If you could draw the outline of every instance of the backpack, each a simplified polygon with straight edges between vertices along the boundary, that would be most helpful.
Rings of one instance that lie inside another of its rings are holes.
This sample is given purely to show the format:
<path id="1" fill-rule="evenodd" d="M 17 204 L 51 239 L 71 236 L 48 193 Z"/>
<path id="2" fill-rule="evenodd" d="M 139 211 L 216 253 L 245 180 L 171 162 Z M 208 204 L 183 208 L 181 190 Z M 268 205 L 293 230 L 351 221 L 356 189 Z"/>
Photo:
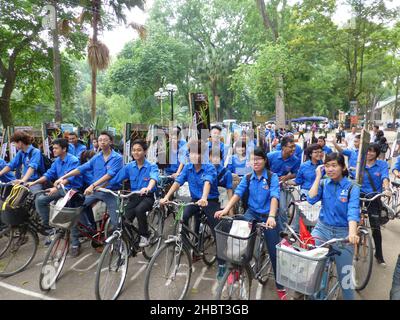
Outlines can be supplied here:
<path id="1" fill-rule="evenodd" d="M 247 187 L 245 192 L 243 195 L 242 200 L 242 204 L 244 211 L 245 212 L 248 208 L 249 192 L 249 188 L 250 180 L 252 173 L 250 173 L 246 175 L 246 177 Z M 270 189 L 271 184 L 272 172 L 269 170 L 267 170 L 268 182 L 268 186 Z"/>
<path id="2" fill-rule="evenodd" d="M 37 170 L 37 171 L 40 176 L 44 176 L 42 175 L 49 170 L 52 164 L 52 160 L 45 155 L 45 154 L 41 152 L 41 160 L 40 165 Z M 32 156 L 33 148 L 29 154 L 30 159 Z"/>

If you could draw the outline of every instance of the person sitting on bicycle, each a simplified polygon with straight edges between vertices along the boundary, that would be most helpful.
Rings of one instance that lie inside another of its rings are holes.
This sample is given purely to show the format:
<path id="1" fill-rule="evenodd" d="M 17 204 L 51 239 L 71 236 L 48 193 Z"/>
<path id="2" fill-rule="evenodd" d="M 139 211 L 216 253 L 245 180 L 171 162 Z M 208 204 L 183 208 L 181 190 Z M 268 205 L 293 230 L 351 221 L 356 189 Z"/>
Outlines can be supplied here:
<path id="1" fill-rule="evenodd" d="M 344 156 L 338 153 L 332 153 L 326 156 L 324 164 L 317 167 L 316 172 L 316 178 L 307 198 L 307 201 L 312 205 L 321 200 L 321 209 L 318 221 L 311 234 L 315 238 L 316 246 L 334 238 L 344 238 L 348 237 L 350 244 L 344 247 L 332 246 L 341 254 L 334 257 L 340 284 L 342 288 L 343 296 L 344 300 L 350 300 L 354 299 L 354 284 L 348 283 L 347 279 L 352 279 L 351 274 L 352 270 L 354 246 L 359 240 L 357 233 L 357 225 L 360 220 L 360 206 L 359 201 L 360 193 L 360 189 L 357 185 L 352 183 L 347 177 L 348 173 L 346 168 Z M 328 178 L 321 181 L 325 168 Z"/>
<path id="2" fill-rule="evenodd" d="M 176 178 L 174 183 L 164 198 L 160 200 L 160 204 L 163 205 L 167 203 L 172 195 L 186 182 L 188 183 L 192 201 L 196 203 L 197 205 L 186 206 L 183 215 L 183 220 L 185 225 L 188 225 L 189 219 L 194 215 L 196 222 L 196 230 L 195 231 L 198 235 L 199 231 L 198 229 L 200 214 L 200 206 L 207 217 L 207 222 L 211 229 L 215 238 L 215 233 L 214 228 L 218 222 L 214 217 L 214 213 L 220 208 L 217 175 L 217 171 L 212 164 L 203 162 L 204 151 L 207 147 L 203 141 L 199 140 L 192 140 L 188 143 L 190 163 L 184 165 L 184 167 L 180 175 Z M 225 271 L 225 266 L 223 261 L 219 261 L 218 276 L 223 277 L 222 276 Z M 193 257 L 195 261 L 199 257 Z"/>
<path id="3" fill-rule="evenodd" d="M 35 181 L 28 183 L 27 186 L 30 187 L 59 179 L 62 176 L 79 166 L 79 160 L 74 156 L 68 152 L 69 145 L 67 139 L 55 139 L 52 143 L 53 149 L 53 153 L 56 158 L 49 169 L 40 178 Z M 35 198 L 35 205 L 37 211 L 41 217 L 43 224 L 46 229 L 50 229 L 49 222 L 49 206 L 50 202 L 57 200 L 66 195 L 63 190 L 56 187 L 53 187 L 47 190 L 47 193 L 42 193 Z M 82 177 L 76 176 L 63 181 L 66 190 L 74 189 L 75 190 L 80 190 L 82 186 Z M 47 239 L 45 245 L 49 245 L 50 243 L 49 239 Z"/>
<path id="4" fill-rule="evenodd" d="M 356 177 L 356 171 L 358 156 L 360 144 L 361 135 L 359 134 L 355 136 L 354 141 L 354 149 L 342 149 L 334 140 L 330 140 L 333 144 L 337 150 L 339 152 L 348 157 L 349 175 L 350 178 L 354 180 Z"/>
<path id="5" fill-rule="evenodd" d="M 214 165 L 217 171 L 217 175 L 218 187 L 222 187 L 226 189 L 228 198 L 229 201 L 232 198 L 233 194 L 233 179 L 231 171 L 227 168 L 225 168 L 222 163 L 221 165 L 222 157 L 222 153 L 219 148 L 214 148 L 210 150 L 210 155 L 209 155 L 211 163 Z"/>
<path id="6" fill-rule="evenodd" d="M 280 182 L 285 182 L 294 178 L 295 178 L 297 173 L 300 166 L 300 159 L 295 156 L 295 147 L 296 145 L 292 136 L 286 136 L 282 138 L 281 146 L 282 144 L 282 150 L 280 151 L 271 152 L 267 154 L 269 164 L 272 172 L 277 174 Z M 283 183 L 280 194 L 279 209 L 279 217 L 281 224 L 279 225 L 283 226 L 288 219 L 287 214 L 287 191 L 283 187 Z"/>
<path id="7" fill-rule="evenodd" d="M 241 177 L 252 171 L 252 169 L 249 162 L 249 158 L 246 152 L 246 144 L 245 140 L 241 139 L 234 143 L 234 154 L 229 162 L 230 162 L 227 167 L 231 173 L 240 177 Z"/>
<path id="8" fill-rule="evenodd" d="M 16 178 L 13 172 L 9 172 L 0 176 L 0 181 L 4 183 L 7 183 L 12 181 L 16 179 Z M 0 170 L 4 169 L 7 165 L 7 163 L 4 159 L 0 158 Z"/>
<path id="9" fill-rule="evenodd" d="M 154 194 L 156 190 L 156 186 L 158 181 L 158 168 L 156 164 L 152 164 L 146 159 L 146 155 L 148 148 L 148 144 L 143 140 L 139 139 L 132 142 L 131 154 L 134 160 L 123 167 L 113 179 L 108 183 L 113 184 L 119 183 L 129 178 L 131 191 L 140 191 L 140 196 L 135 195 L 129 199 L 125 212 L 127 218 L 131 221 L 136 217 L 138 221 L 139 229 L 139 233 L 141 237 L 139 247 L 145 247 L 149 245 L 150 241 L 150 236 L 148 228 L 147 217 L 146 213 L 152 209 L 155 199 Z"/>
<path id="10" fill-rule="evenodd" d="M 382 160 L 377 160 L 380 153 L 380 147 L 377 143 L 368 145 L 367 160 L 361 188 L 361 197 L 373 197 L 376 193 L 380 193 L 384 190 L 389 197 L 391 196 L 390 187 L 389 171 L 388 164 Z M 382 204 L 380 197 L 368 204 L 367 210 L 372 231 L 372 235 L 375 245 L 375 257 L 378 263 L 384 266 L 386 266 L 383 256 L 382 245 L 382 236 L 381 234 L 379 217 Z"/>
<path id="11" fill-rule="evenodd" d="M 86 197 L 84 204 L 88 212 L 81 213 L 87 215 L 91 214 L 91 205 L 97 201 L 102 201 L 106 203 L 107 209 L 110 219 L 111 228 L 115 230 L 118 226 L 117 205 L 117 199 L 111 194 L 93 190 L 97 187 L 103 186 L 116 175 L 123 166 L 123 161 L 122 156 L 112 149 L 112 136 L 107 132 L 102 132 L 98 139 L 101 150 L 92 158 L 86 163 L 81 165 L 60 178 L 55 182 L 55 186 L 64 182 L 62 181 L 74 176 L 78 176 L 87 171 L 93 171 L 93 181 L 91 185 L 85 189 L 84 193 Z M 76 226 L 72 228 L 72 246 L 70 254 L 73 258 L 80 254 L 79 230 Z M 114 184 L 107 184 L 106 188 L 112 190 L 118 190 L 122 187 L 120 183 L 116 183 Z"/>
<path id="12" fill-rule="evenodd" d="M 253 170 L 250 177 L 244 176 L 235 191 L 234 195 L 225 208 L 215 213 L 215 217 L 219 219 L 223 216 L 228 214 L 229 210 L 248 192 L 248 208 L 242 219 L 249 221 L 266 222 L 267 227 L 264 232 L 265 239 L 275 275 L 276 275 L 276 246 L 280 241 L 279 231 L 277 227 L 276 217 L 278 209 L 278 204 L 280 195 L 279 186 L 279 180 L 277 174 L 269 172 L 269 161 L 263 149 L 257 146 L 251 156 L 250 160 L 252 164 Z M 286 293 L 283 287 L 276 283 L 278 295 L 280 299 L 286 299 Z"/>
<path id="13" fill-rule="evenodd" d="M 19 150 L 15 157 L 0 171 L 0 178 L 11 171 L 19 169 L 23 166 L 22 174 L 22 178 L 18 180 L 14 180 L 16 184 L 31 182 L 37 180 L 40 176 L 40 171 L 44 170 L 44 166 L 41 151 L 33 146 L 32 143 L 33 137 L 24 131 L 16 131 L 11 138 L 11 142 L 15 142 L 17 149 Z M 42 190 L 42 185 L 36 185 L 29 188 L 33 192 Z"/>

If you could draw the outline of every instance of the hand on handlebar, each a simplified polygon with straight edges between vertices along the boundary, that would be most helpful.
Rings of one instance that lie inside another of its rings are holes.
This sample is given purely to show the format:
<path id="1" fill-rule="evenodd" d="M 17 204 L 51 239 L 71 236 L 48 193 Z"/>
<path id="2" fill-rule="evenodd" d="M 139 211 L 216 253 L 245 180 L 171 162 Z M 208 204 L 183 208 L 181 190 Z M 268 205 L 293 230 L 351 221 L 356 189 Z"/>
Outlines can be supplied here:
<path id="1" fill-rule="evenodd" d="M 94 186 L 92 185 L 89 186 L 89 187 L 85 189 L 84 193 L 85 197 L 86 195 L 90 195 L 93 194 L 94 190 Z"/>
<path id="2" fill-rule="evenodd" d="M 169 201 L 169 199 L 168 199 L 164 197 L 165 198 L 160 199 L 159 203 L 160 203 L 161 206 L 166 205 Z"/>
<path id="3" fill-rule="evenodd" d="M 225 210 L 218 210 L 220 211 L 216 211 L 214 215 L 214 218 L 219 219 L 220 219 L 224 216 L 228 214 L 227 213 Z"/>
<path id="4" fill-rule="evenodd" d="M 197 201 L 196 204 L 201 207 L 206 207 L 208 205 L 208 201 L 205 199 L 201 199 Z"/>
<path id="5" fill-rule="evenodd" d="M 58 192 L 58 188 L 56 187 L 52 187 L 54 188 L 47 189 L 46 192 L 47 192 L 46 194 L 47 196 L 51 196 L 57 194 Z"/>
<path id="6" fill-rule="evenodd" d="M 351 234 L 353 235 L 349 235 L 348 239 L 350 243 L 355 245 L 359 243 L 360 237 L 356 234 Z"/>
<path id="7" fill-rule="evenodd" d="M 276 226 L 276 222 L 275 218 L 271 217 L 268 217 L 267 221 L 266 222 L 266 227 L 269 229 L 274 229 Z"/>

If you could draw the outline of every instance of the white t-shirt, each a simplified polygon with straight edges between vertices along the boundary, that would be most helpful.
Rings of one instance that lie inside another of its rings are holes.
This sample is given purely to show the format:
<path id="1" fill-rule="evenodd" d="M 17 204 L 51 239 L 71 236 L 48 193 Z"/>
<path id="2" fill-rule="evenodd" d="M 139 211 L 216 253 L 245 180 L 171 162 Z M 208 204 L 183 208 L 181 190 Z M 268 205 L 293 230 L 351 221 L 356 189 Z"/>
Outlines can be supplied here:
<path id="1" fill-rule="evenodd" d="M 347 147 L 348 149 L 352 149 L 356 148 L 354 146 L 354 140 L 357 135 L 357 133 L 352 134 L 354 133 L 351 133 L 351 132 L 347 134 L 345 139 L 348 145 Z"/>

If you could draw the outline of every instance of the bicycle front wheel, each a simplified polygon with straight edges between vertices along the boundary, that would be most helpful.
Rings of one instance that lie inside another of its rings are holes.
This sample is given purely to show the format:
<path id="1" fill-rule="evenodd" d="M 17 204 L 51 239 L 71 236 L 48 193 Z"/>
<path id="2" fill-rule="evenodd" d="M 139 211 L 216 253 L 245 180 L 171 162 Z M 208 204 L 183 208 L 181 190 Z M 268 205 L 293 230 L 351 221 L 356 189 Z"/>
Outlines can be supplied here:
<path id="1" fill-rule="evenodd" d="M 151 260 L 146 272 L 144 293 L 146 300 L 183 300 L 187 293 L 189 287 L 192 270 L 192 262 L 190 254 L 187 248 L 176 243 L 177 242 L 172 242 L 163 245 L 155 254 Z"/>
<path id="2" fill-rule="evenodd" d="M 36 254 L 38 243 L 38 237 L 36 233 L 31 230 L 26 226 L 21 226 L 16 228 L 15 228 L 10 231 L 10 243 L 5 251 L 2 255 L 0 261 L 0 276 L 11 276 L 16 274 L 24 270 L 31 262 L 34 258 Z"/>
<path id="3" fill-rule="evenodd" d="M 238 268 L 231 268 L 226 270 L 224 275 L 221 281 L 218 286 L 216 294 L 216 300 L 250 300 L 250 294 L 252 278 L 251 272 L 248 266 Z"/>
<path id="4" fill-rule="evenodd" d="M 55 237 L 51 243 L 47 251 L 42 265 L 41 270 L 39 281 L 39 286 L 42 291 L 47 291 L 51 289 L 56 282 L 60 275 L 66 260 L 67 255 L 69 248 L 69 234 L 65 232 L 58 232 Z"/>
<path id="5" fill-rule="evenodd" d="M 327 284 L 325 290 L 325 299 L 328 300 L 337 300 L 339 296 L 341 289 L 339 282 L 339 278 L 338 278 L 336 265 L 334 261 L 332 261 L 328 269 L 328 279 Z"/>
<path id="6" fill-rule="evenodd" d="M 0 231 L 0 260 L 3 255 L 8 249 L 11 244 L 13 235 L 13 230 L 11 227 L 7 227 Z"/>
<path id="7" fill-rule="evenodd" d="M 353 276 L 353 281 L 356 290 L 363 290 L 367 285 L 369 281 L 372 272 L 373 260 L 373 249 L 372 240 L 370 234 L 362 232 L 360 235 L 360 240 L 357 246 L 356 246 L 353 258 L 353 265 L 354 269 Z"/>
<path id="8" fill-rule="evenodd" d="M 95 281 L 95 295 L 97 300 L 116 300 L 118 297 L 123 287 L 126 277 L 128 269 L 129 256 L 128 247 L 124 239 L 122 238 L 116 238 L 106 245 L 101 255 L 96 272 Z"/>
<path id="9" fill-rule="evenodd" d="M 296 206 L 294 205 L 294 201 L 295 201 L 293 196 L 290 192 L 287 197 L 287 202 L 285 203 L 288 203 L 287 212 L 287 222 L 290 226 L 292 223 L 292 221 L 295 214 Z"/>

